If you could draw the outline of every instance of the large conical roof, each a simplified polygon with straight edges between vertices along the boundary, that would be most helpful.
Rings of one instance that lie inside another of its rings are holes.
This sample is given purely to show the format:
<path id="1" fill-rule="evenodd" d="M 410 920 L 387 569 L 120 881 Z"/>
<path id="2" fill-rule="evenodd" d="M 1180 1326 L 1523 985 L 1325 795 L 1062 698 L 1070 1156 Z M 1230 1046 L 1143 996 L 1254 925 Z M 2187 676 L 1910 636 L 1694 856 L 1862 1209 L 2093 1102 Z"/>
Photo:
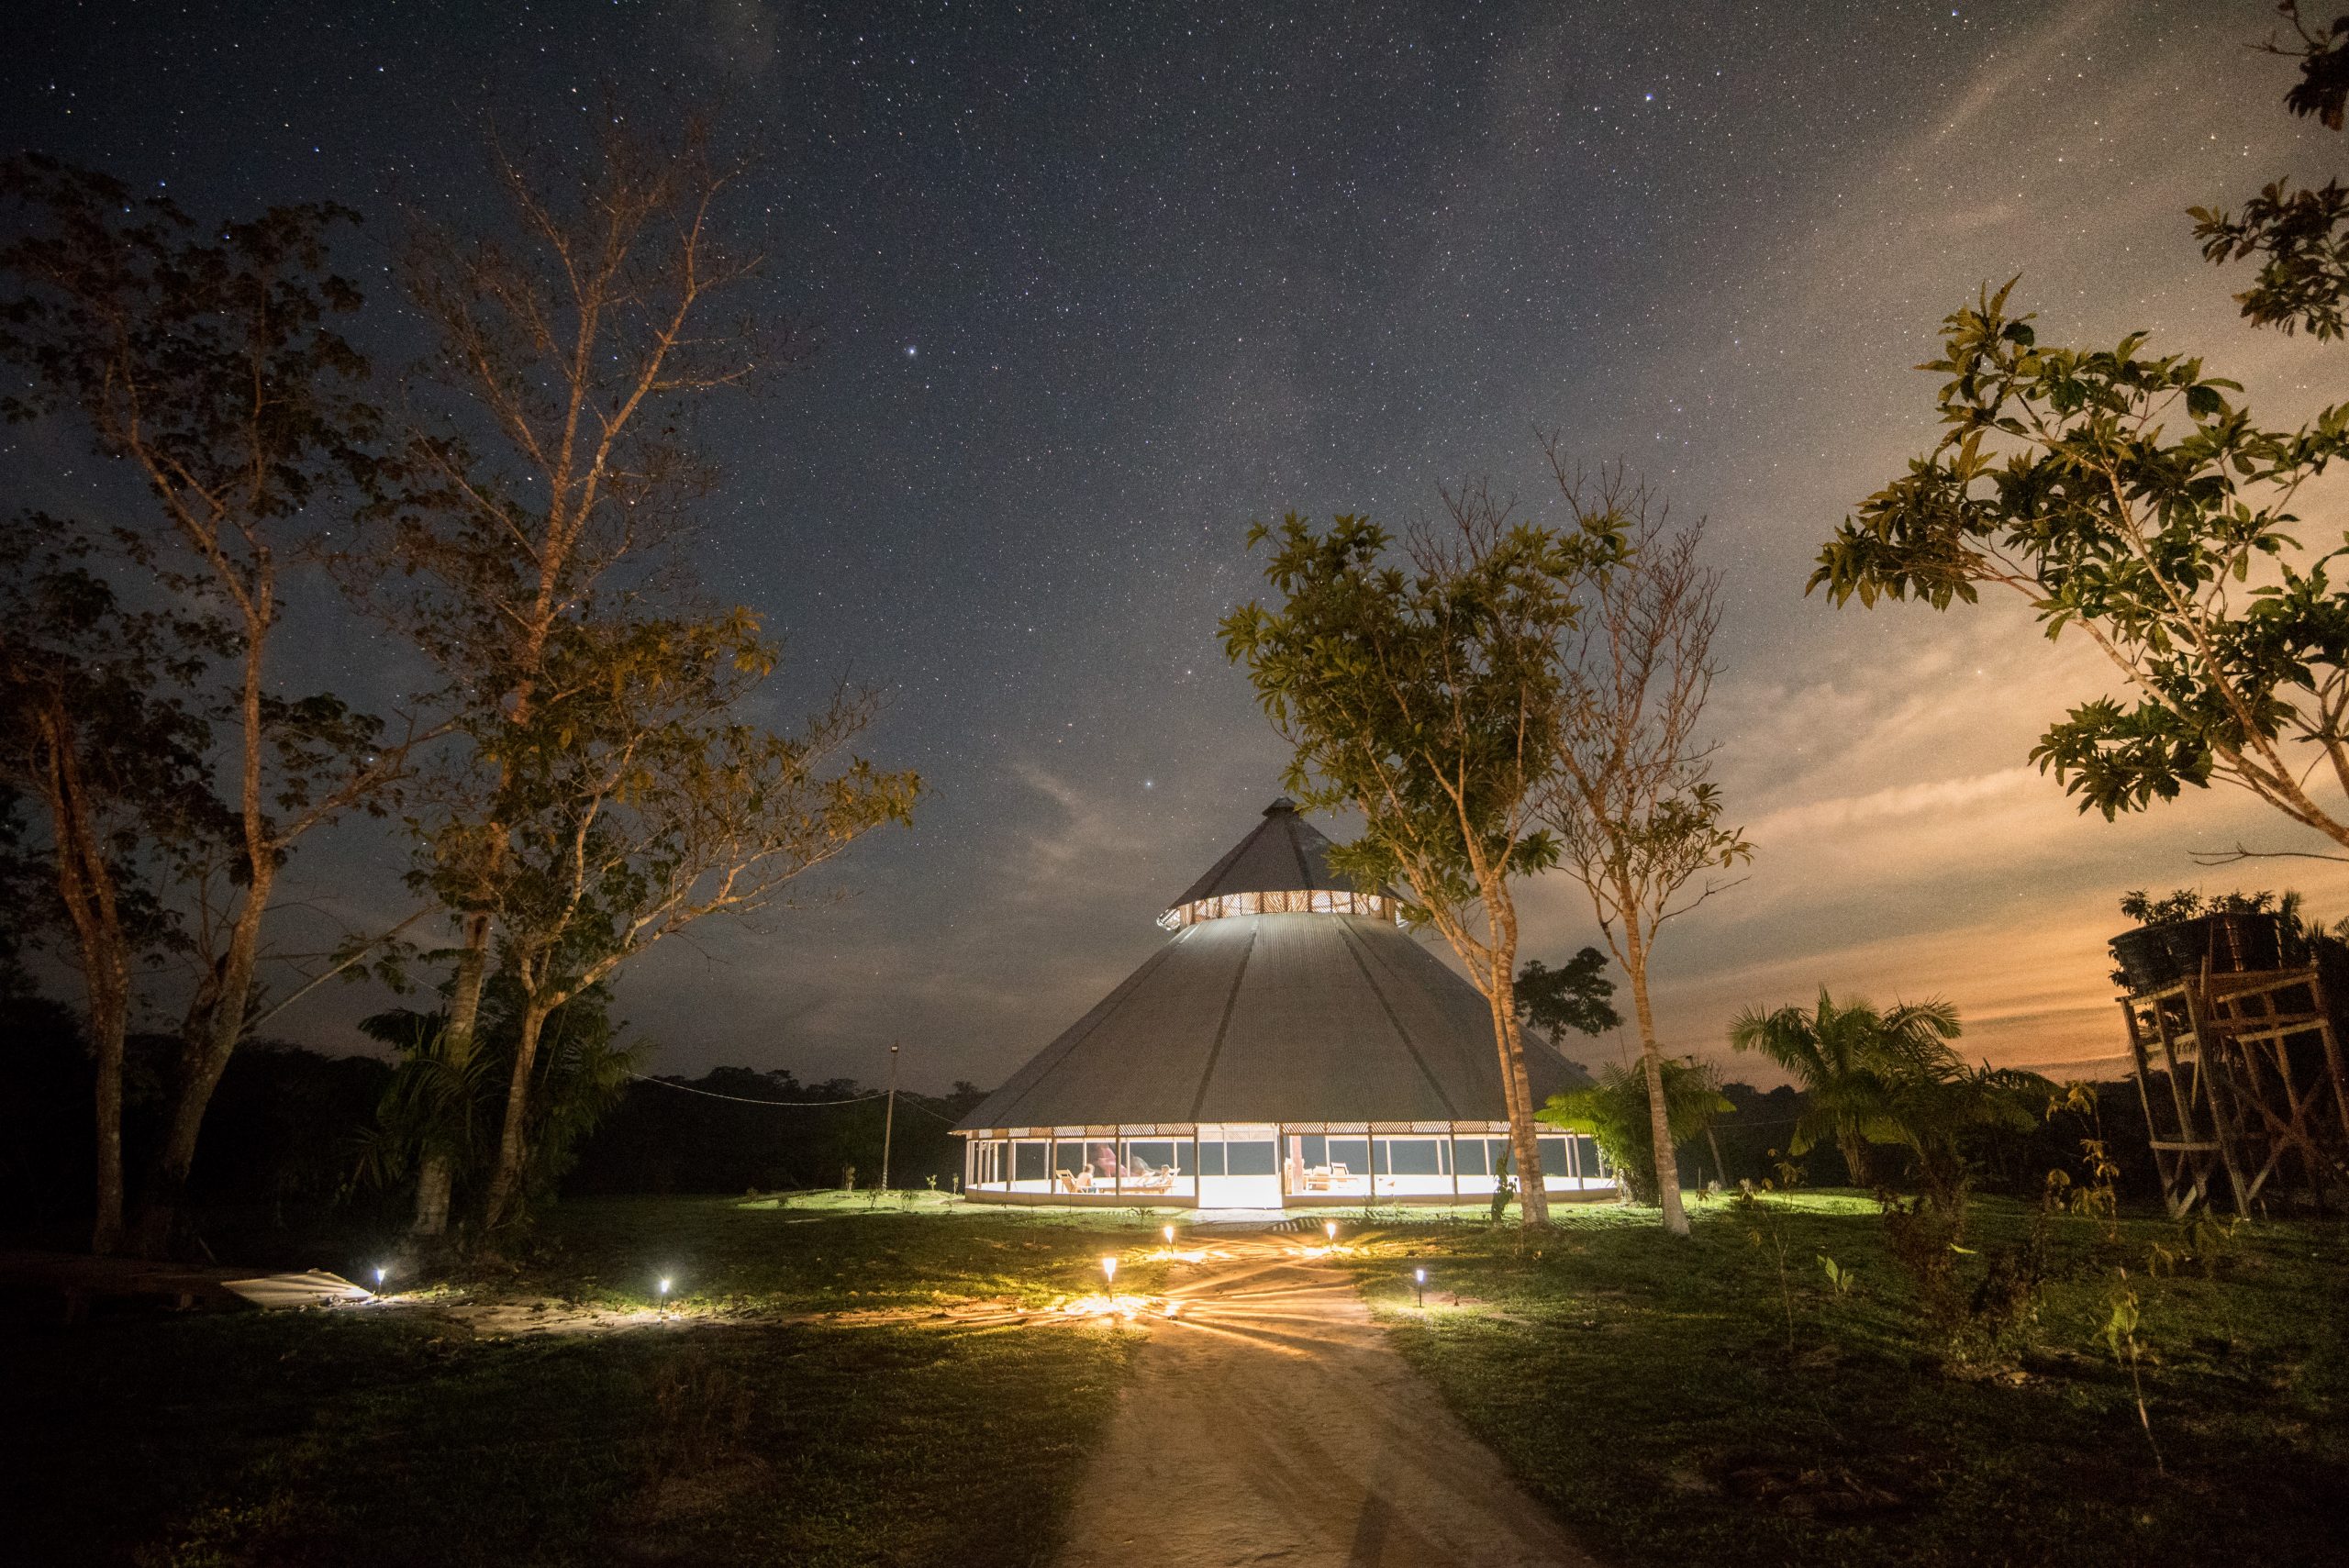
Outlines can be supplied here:
<path id="1" fill-rule="evenodd" d="M 1486 1003 L 1468 982 L 1388 917 L 1336 912 L 1240 913 L 1185 924 L 1128 979 L 1038 1054 L 960 1123 L 963 1129 L 1217 1122 L 1499 1122 L 1508 1116 Z M 1327 878 L 1326 840 L 1284 800 L 1176 906 L 1240 894 L 1349 890 L 1350 884 Z M 1526 1037 L 1527 1068 L 1535 1102 L 1590 1079 L 1537 1037 Z"/>

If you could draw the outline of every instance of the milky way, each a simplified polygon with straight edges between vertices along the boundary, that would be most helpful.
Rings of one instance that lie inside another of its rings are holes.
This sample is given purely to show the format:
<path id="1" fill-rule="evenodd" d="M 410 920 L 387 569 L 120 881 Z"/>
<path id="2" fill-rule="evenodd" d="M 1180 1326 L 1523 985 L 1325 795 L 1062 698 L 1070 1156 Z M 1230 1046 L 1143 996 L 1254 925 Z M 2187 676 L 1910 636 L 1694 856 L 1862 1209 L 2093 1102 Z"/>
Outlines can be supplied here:
<path id="1" fill-rule="evenodd" d="M 1361 509 L 1401 526 L 1427 514 L 1441 482 L 1487 473 L 1539 513 L 1534 428 L 1598 461 L 1622 458 L 1710 524 L 1729 587 L 1718 773 L 1762 851 L 1753 875 L 1675 930 L 1658 969 L 1671 1047 L 1712 1051 L 1735 1007 L 1802 999 L 1818 985 L 1959 1002 L 1976 1048 L 2003 1062 L 2071 1062 L 2118 1049 L 2100 945 L 2121 887 L 2203 881 L 2187 849 L 2290 835 L 2243 802 L 2211 795 L 2120 828 L 2079 817 L 2023 757 L 2047 718 L 2106 682 L 2086 651 L 2040 641 L 2018 612 L 1833 611 L 1800 591 L 1812 553 L 1843 513 L 1930 441 L 1932 327 L 1983 283 L 2013 275 L 2047 336 L 2110 340 L 2139 326 L 2205 353 L 2268 415 L 2298 417 L 2341 384 L 2343 350 L 2248 331 L 2188 239 L 2188 205 L 2235 202 L 2275 175 L 2332 172 L 2339 139 L 2280 112 L 2289 66 L 2243 48 L 2270 26 L 2266 4 L 1253 6 L 688 4 L 46 6 L 10 45 L 5 140 L 62 153 L 212 213 L 328 196 L 371 216 L 345 262 L 390 306 L 384 255 L 401 203 L 457 214 L 483 199 L 482 112 L 563 139 L 613 102 L 648 118 L 684 100 L 714 103 L 721 136 L 758 157 L 731 217 L 768 259 L 759 305 L 812 328 L 819 350 L 770 396 L 718 408 L 707 428 L 726 481 L 706 514 L 705 579 L 788 638 L 799 697 L 845 672 L 895 691 L 875 755 L 922 771 L 933 792 L 918 829 L 852 858 L 831 901 L 659 951 L 622 982 L 622 1009 L 674 1071 L 726 1062 L 872 1076 L 894 1038 L 915 1084 L 995 1083 L 1162 940 L 1150 918 L 1276 795 L 1282 753 L 1213 636 L 1218 616 L 1256 585 L 1241 537 L 1252 517 Z M 358 831 L 295 869 L 304 894 L 354 926 L 400 911 L 396 852 Z M 106 487 L 65 435 L 17 429 L 0 464 L 20 499 L 88 506 Z M 298 673 L 384 700 L 397 656 L 315 620 L 299 630 Z M 1532 895 L 1530 951 L 1553 958 L 1593 937 L 1579 895 L 1562 883 Z M 371 999 L 352 992 L 308 1002 L 291 1032 L 339 1048 Z M 2287 876 L 2349 913 L 2349 882 L 2311 867 Z"/>

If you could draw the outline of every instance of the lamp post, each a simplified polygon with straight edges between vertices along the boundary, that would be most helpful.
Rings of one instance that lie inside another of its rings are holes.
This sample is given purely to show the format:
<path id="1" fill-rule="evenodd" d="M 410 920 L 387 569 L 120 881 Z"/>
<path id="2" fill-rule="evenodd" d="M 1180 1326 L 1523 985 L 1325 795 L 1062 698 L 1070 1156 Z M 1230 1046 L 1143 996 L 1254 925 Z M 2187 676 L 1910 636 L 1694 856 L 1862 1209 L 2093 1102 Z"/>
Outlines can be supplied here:
<path id="1" fill-rule="evenodd" d="M 386 1266 L 379 1264 L 374 1267 L 373 1272 L 376 1282 L 376 1291 L 380 1294 L 385 1281 L 387 1273 Z"/>
<path id="2" fill-rule="evenodd" d="M 889 1189 L 889 1170 L 894 1122 L 894 1105 L 897 1084 L 899 1044 L 893 1043 L 891 1048 L 890 1074 L 885 1118 L 885 1140 L 882 1160 L 880 1190 L 885 1195 Z"/>
<path id="3" fill-rule="evenodd" d="M 665 1321 L 665 1309 L 666 1300 L 672 1286 L 672 1279 L 664 1276 L 658 1279 L 657 1289 L 660 1315 Z"/>

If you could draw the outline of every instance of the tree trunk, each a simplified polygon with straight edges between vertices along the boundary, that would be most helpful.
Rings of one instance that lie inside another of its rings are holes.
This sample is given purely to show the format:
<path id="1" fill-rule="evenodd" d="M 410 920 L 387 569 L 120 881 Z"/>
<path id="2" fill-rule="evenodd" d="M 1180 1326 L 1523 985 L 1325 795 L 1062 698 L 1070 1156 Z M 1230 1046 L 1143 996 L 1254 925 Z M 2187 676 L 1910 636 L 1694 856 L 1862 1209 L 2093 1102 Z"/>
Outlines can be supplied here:
<path id="1" fill-rule="evenodd" d="M 95 972 L 89 970 L 89 1026 L 95 1059 L 95 1211 L 90 1248 L 95 1254 L 109 1254 L 119 1251 L 124 1240 L 125 1196 L 122 1147 L 122 1093 L 128 1006 L 127 965 L 102 986 Z"/>
<path id="2" fill-rule="evenodd" d="M 131 1227 L 130 1250 L 145 1259 L 165 1256 L 173 1242 L 205 1113 L 243 1030 L 258 955 L 262 920 L 273 887 L 274 867 L 257 862 L 219 967 L 217 985 L 200 987 L 199 996 L 182 1032 L 180 1070 L 169 1121 L 142 1187 L 138 1217 Z"/>
<path id="3" fill-rule="evenodd" d="M 1631 986 L 1642 1042 L 1642 1055 L 1648 1084 L 1656 1180 L 1664 1226 L 1669 1234 L 1686 1237 L 1690 1229 L 1682 1202 L 1675 1153 L 1669 1126 L 1661 1053 L 1655 1033 L 1646 977 L 1647 952 L 1634 916 L 1625 920 L 1627 974 Z M 1636 908 L 1627 898 L 1625 907 Z"/>
<path id="4" fill-rule="evenodd" d="M 453 1165 L 445 1153 L 429 1151 L 419 1161 L 415 1213 L 409 1234 L 414 1241 L 429 1242 L 442 1240 L 447 1232 L 453 1184 Z"/>
<path id="5" fill-rule="evenodd" d="M 1856 1134 L 1849 1134 L 1839 1140 L 1839 1148 L 1846 1162 L 1849 1177 L 1854 1185 L 1864 1190 L 1872 1189 L 1872 1163 L 1868 1157 L 1865 1140 Z"/>
<path id="6" fill-rule="evenodd" d="M 467 915 L 463 945 L 456 959 L 448 1024 L 439 1048 L 452 1060 L 472 1051 L 486 975 L 486 958 L 491 917 L 482 911 Z M 447 1234 L 455 1171 L 446 1151 L 428 1150 L 419 1162 L 416 1207 L 409 1235 L 424 1241 L 437 1240 Z"/>
<path id="7" fill-rule="evenodd" d="M 74 930 L 85 987 L 87 1044 L 94 1056 L 95 1175 L 95 1209 L 90 1247 L 94 1253 L 107 1254 L 120 1250 L 124 1230 L 124 1178 L 121 1144 L 122 1082 L 132 961 L 115 892 L 113 869 L 106 860 L 83 775 L 72 717 L 59 704 L 39 710 L 36 721 L 43 765 L 40 793 L 51 822 L 56 887 Z"/>
<path id="8" fill-rule="evenodd" d="M 1489 922 L 1490 961 L 1486 990 L 1493 1018 L 1499 1067 L 1510 1124 L 1511 1146 L 1519 1173 L 1521 1223 L 1530 1228 L 1548 1225 L 1549 1209 L 1514 993 L 1514 975 L 1518 932 L 1513 906 L 1505 888 L 1486 890 L 1486 907 Z"/>
<path id="9" fill-rule="evenodd" d="M 519 1191 L 527 1149 L 529 1101 L 535 1054 L 548 1009 L 534 999 L 525 1004 L 519 1021 L 514 1062 L 496 1162 L 484 1207 L 484 1232 L 493 1231 L 511 1217 Z"/>

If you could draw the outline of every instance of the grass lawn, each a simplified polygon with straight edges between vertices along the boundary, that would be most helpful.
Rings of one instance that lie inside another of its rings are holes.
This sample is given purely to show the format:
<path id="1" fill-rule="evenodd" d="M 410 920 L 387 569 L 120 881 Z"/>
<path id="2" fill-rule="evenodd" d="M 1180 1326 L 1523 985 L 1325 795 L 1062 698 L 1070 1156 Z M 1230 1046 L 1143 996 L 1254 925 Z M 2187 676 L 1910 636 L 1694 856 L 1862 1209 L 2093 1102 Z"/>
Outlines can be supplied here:
<path id="1" fill-rule="evenodd" d="M 663 1199 L 566 1205 L 521 1273 L 473 1290 L 608 1304 L 644 1303 L 660 1273 L 676 1281 L 678 1318 L 665 1327 L 593 1336 L 476 1338 L 426 1312 L 250 1313 L 117 1320 L 0 1336 L 0 1377 L 10 1412 L 0 1430 L 0 1506 L 11 1561 L 86 1563 L 1027 1563 L 1047 1557 L 1082 1459 L 1108 1414 L 1134 1340 L 1114 1328 L 946 1329 L 908 1321 L 844 1326 L 825 1314 L 1007 1297 L 1035 1305 L 1096 1280 L 1102 1254 L 1129 1251 L 1140 1284 L 1152 1277 L 1138 1253 L 1155 1233 L 1129 1215 L 1056 1219 L 955 1210 L 953 1221 L 859 1206 L 743 1208 L 738 1200 Z"/>
<path id="2" fill-rule="evenodd" d="M 1875 1206 L 1854 1195 L 1807 1195 L 1779 1203 L 1789 1288 L 1782 1294 L 1776 1244 L 1751 1240 L 1757 1221 L 1718 1202 L 1698 1211 L 1690 1240 L 1668 1242 L 1650 1210 L 1560 1208 L 1558 1231 L 1538 1241 L 1481 1225 L 1388 1226 L 1362 1239 L 1362 1282 L 1401 1349 L 1516 1473 L 1604 1556 L 1622 1564 L 2343 1562 L 2349 1507 L 2349 1237 L 2338 1227 L 2276 1223 L 2241 1230 L 2207 1279 L 2198 1264 L 2148 1279 L 2148 1247 L 2179 1242 L 2173 1225 L 2127 1220 L 2115 1241 L 2089 1221 L 2058 1222 L 2053 1282 L 2007 1353 L 1956 1365 L 1920 1326 L 1909 1284 L 1887 1251 Z M 2123 1266 L 2141 1303 L 2145 1396 L 2167 1474 L 2157 1472 L 2129 1384 L 2100 1336 Z M 2018 1205 L 1977 1202 L 1974 1245 L 2020 1240 L 2030 1218 Z M 1838 1296 L 1818 1259 L 1822 1252 L 1857 1273 L 1854 1292 Z M 1412 1307 L 1411 1267 L 1430 1270 L 1428 1308 Z M 1978 1275 L 1987 1253 L 1960 1261 Z"/>

